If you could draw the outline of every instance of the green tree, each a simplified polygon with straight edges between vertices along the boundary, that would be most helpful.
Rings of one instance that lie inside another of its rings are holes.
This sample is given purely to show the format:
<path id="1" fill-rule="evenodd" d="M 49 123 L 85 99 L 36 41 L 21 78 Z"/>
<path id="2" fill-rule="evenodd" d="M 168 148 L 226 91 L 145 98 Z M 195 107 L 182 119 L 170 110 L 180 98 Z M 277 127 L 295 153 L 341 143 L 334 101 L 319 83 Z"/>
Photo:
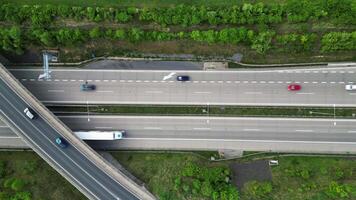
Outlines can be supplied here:
<path id="1" fill-rule="evenodd" d="M 89 31 L 89 37 L 92 39 L 96 39 L 101 37 L 101 32 L 99 28 L 100 27 L 96 27 L 92 29 Z"/>
<path id="2" fill-rule="evenodd" d="M 6 51 L 14 52 L 18 54 L 22 54 L 23 52 L 22 48 L 23 42 L 23 37 L 20 28 L 16 26 L 14 26 L 9 29 L 6 29 L 0 28 L 0 48 Z"/>

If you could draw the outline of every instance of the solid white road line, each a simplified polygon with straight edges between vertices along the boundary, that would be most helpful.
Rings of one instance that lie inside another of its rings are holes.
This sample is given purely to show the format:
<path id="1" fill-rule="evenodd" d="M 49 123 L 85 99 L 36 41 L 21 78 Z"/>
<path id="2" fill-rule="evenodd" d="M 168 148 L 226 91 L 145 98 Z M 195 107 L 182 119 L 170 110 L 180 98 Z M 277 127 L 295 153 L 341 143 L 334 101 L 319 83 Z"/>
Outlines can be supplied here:
<path id="1" fill-rule="evenodd" d="M 343 145 L 347 144 L 352 145 L 356 145 L 356 142 L 342 142 L 322 141 L 305 141 L 299 140 L 295 141 L 281 140 L 249 140 L 229 139 L 214 139 L 194 138 L 190 139 L 186 138 L 122 138 L 125 140 L 138 140 L 165 141 L 203 141 L 222 142 L 245 142 L 264 143 L 289 143 L 294 144 L 292 143 L 307 144 L 338 144 Z"/>
<path id="2" fill-rule="evenodd" d="M 260 131 L 260 129 L 243 129 L 243 131 Z"/>
<path id="3" fill-rule="evenodd" d="M 159 127 L 144 127 L 144 129 L 149 130 L 160 130 L 163 128 Z"/>
<path id="4" fill-rule="evenodd" d="M 243 94 L 264 94 L 261 92 L 246 92 Z"/>
<path id="5" fill-rule="evenodd" d="M 0 138 L 5 139 L 20 139 L 20 137 L 16 136 L 0 136 Z"/>
<path id="6" fill-rule="evenodd" d="M 48 92 L 59 93 L 63 93 L 65 91 L 63 90 L 48 90 Z"/>
<path id="7" fill-rule="evenodd" d="M 200 127 L 196 128 L 192 128 L 195 130 L 211 130 L 211 128 L 207 128 L 203 127 L 200 128 Z"/>
<path id="8" fill-rule="evenodd" d="M 201 91 L 197 91 L 199 92 L 193 92 L 196 94 L 211 94 L 211 92 Z"/>
<path id="9" fill-rule="evenodd" d="M 312 130 L 294 130 L 297 132 L 315 132 Z"/>
<path id="10" fill-rule="evenodd" d="M 302 95 L 314 95 L 314 93 L 297 93 L 295 94 Z"/>
<path id="11" fill-rule="evenodd" d="M 356 130 L 351 130 L 349 131 L 347 132 L 349 133 L 356 133 Z"/>
<path id="12" fill-rule="evenodd" d="M 163 93 L 163 91 L 145 91 L 145 93 L 150 93 L 154 94 Z"/>
<path id="13" fill-rule="evenodd" d="M 95 92 L 102 93 L 113 93 L 113 91 L 97 91 Z"/>
<path id="14" fill-rule="evenodd" d="M 95 127 L 95 129 L 114 129 L 111 127 Z"/>

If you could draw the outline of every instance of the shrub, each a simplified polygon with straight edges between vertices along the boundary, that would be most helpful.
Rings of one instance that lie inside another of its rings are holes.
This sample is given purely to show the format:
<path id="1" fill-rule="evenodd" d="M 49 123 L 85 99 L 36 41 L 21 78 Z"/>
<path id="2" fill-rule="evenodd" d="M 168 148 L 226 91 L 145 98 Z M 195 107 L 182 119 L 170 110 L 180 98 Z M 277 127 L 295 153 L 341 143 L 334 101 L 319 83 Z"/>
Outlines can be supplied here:
<path id="1" fill-rule="evenodd" d="M 15 191 L 19 191 L 22 190 L 25 185 L 25 181 L 21 179 L 14 179 L 11 184 L 11 189 Z"/>
<path id="2" fill-rule="evenodd" d="M 349 194 L 350 194 L 352 187 L 346 184 L 338 184 L 337 182 L 333 181 L 329 184 L 328 190 L 327 188 L 326 192 L 327 196 L 331 198 L 337 199 L 342 198 L 349 198 Z"/>

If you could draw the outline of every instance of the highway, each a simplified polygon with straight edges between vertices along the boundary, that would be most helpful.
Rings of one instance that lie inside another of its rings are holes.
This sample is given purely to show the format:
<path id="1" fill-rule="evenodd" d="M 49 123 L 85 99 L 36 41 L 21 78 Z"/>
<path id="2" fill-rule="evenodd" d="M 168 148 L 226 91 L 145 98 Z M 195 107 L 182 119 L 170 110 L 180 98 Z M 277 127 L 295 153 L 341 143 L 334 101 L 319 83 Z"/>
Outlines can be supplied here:
<path id="1" fill-rule="evenodd" d="M 178 71 L 146 70 L 94 70 L 72 69 L 52 69 L 52 79 L 47 81 L 36 80 L 42 70 L 28 69 L 15 69 L 11 71 L 38 99 L 45 103 L 73 103 L 106 104 L 154 104 L 227 105 L 248 105 L 322 106 L 356 106 L 356 92 L 347 92 L 344 85 L 356 82 L 356 67 L 337 67 L 339 68 L 287 69 L 237 70 L 233 71 L 199 71 L 199 70 L 183 72 Z M 98 89 L 94 92 L 80 92 L 79 85 L 86 81 L 96 85 Z M 302 86 L 302 90 L 292 92 L 287 90 L 287 86 L 293 82 Z M 175 80 L 177 75 L 189 75 L 192 80 L 184 83 Z M 176 74 L 164 80 L 163 78 L 172 72 Z"/>
<path id="2" fill-rule="evenodd" d="M 90 122 L 86 116 L 63 116 L 59 118 L 73 130 L 116 130 L 125 129 L 127 134 L 125 139 L 116 141 L 94 141 L 88 142 L 92 147 L 100 149 L 159 149 L 182 150 L 214 150 L 221 149 L 252 150 L 290 152 L 326 152 L 335 153 L 356 152 L 356 120 L 350 119 L 313 119 L 291 118 L 256 118 L 234 117 L 196 117 L 148 116 L 89 116 Z"/>
<path id="3" fill-rule="evenodd" d="M 56 130 L 46 121 L 40 116 L 36 119 L 32 120 L 26 117 L 23 111 L 29 105 L 21 98 L 0 78 L 0 112 L 2 119 L 8 122 L 16 132 L 20 133 L 26 140 L 30 142 L 30 146 L 46 160 L 53 167 L 58 171 L 65 175 L 65 177 L 80 189 L 88 198 L 101 200 L 134 199 L 138 199 L 119 183 L 113 178 L 109 176 L 106 172 L 99 168 L 81 152 L 78 149 L 71 145 L 66 148 L 61 148 L 54 142 L 56 137 L 60 136 L 60 133 Z M 3 123 L 1 123 L 2 129 L 5 128 Z M 2 132 L 7 132 L 6 130 L 2 130 Z"/>

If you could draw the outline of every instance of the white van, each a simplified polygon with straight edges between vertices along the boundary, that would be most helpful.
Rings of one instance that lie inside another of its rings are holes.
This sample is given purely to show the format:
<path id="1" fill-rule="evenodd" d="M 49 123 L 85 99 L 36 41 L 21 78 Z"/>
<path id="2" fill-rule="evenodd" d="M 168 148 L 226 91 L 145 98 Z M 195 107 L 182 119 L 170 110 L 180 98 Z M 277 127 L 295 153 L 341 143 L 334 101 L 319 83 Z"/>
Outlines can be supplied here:
<path id="1" fill-rule="evenodd" d="M 345 89 L 349 91 L 356 90 L 356 85 L 353 85 L 349 84 L 351 85 L 347 85 L 346 84 Z"/>
<path id="2" fill-rule="evenodd" d="M 29 119 L 34 119 L 35 117 L 35 115 L 33 111 L 29 108 L 25 108 L 24 112 Z"/>

